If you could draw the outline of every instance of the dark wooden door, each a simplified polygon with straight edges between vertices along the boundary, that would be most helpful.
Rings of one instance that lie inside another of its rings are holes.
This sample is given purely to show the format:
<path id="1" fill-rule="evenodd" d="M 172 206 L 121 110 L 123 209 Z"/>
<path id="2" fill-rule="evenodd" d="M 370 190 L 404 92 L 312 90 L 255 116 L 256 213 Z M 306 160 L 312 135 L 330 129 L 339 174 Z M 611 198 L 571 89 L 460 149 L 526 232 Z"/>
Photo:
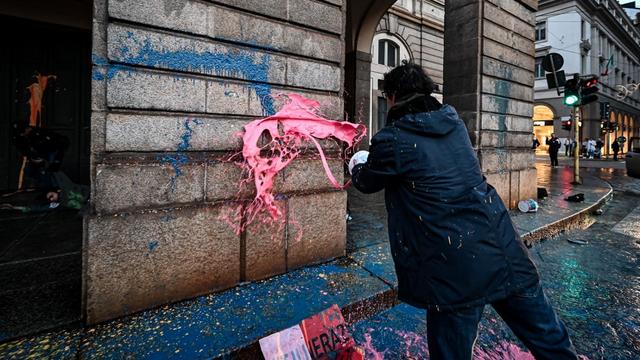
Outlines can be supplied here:
<path id="1" fill-rule="evenodd" d="M 12 190 L 18 188 L 18 180 L 22 163 L 22 157 L 11 142 L 11 125 L 17 122 L 28 124 L 30 120 L 30 108 L 29 101 L 32 93 L 27 88 L 38 81 L 36 75 L 52 75 L 42 95 L 40 126 L 51 130 L 68 138 L 70 145 L 65 154 L 62 169 L 74 182 L 89 184 L 90 106 L 91 35 L 89 31 L 7 17 L 0 16 L 0 190 Z"/>

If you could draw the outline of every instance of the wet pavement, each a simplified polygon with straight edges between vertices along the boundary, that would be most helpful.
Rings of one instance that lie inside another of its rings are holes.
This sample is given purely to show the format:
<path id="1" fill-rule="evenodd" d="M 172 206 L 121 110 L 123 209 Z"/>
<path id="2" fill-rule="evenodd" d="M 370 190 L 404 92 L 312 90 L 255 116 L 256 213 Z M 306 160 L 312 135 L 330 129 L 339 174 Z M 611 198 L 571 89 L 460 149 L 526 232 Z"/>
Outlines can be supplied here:
<path id="1" fill-rule="evenodd" d="M 43 333 L 0 344 L 0 358 L 48 357 L 59 358 L 173 358 L 180 359 L 209 358 L 232 353 L 239 349 L 254 349 L 256 340 L 273 332 L 287 327 L 334 304 L 344 308 L 347 320 L 355 324 L 353 328 L 360 343 L 365 344 L 367 332 L 372 338 L 371 348 L 389 349 L 384 358 L 406 358 L 405 350 L 410 347 L 417 358 L 424 358 L 425 350 L 419 342 L 424 333 L 424 312 L 406 305 L 396 306 L 384 312 L 380 312 L 396 304 L 394 300 L 396 281 L 387 241 L 384 206 L 379 196 L 362 202 L 351 196 L 349 205 L 353 218 L 349 224 L 348 257 L 322 265 L 309 267 L 263 281 L 243 285 L 218 294 L 204 296 L 151 310 L 89 328 L 73 327 Z M 581 273 L 552 259 L 564 259 L 563 251 L 583 251 L 593 246 L 589 245 L 580 248 L 562 241 L 552 240 L 533 247 L 546 260 L 540 263 L 543 272 L 561 271 L 555 277 L 564 276 L 563 283 L 571 280 L 568 276 Z M 515 352 L 514 341 L 498 321 L 487 320 L 482 324 L 488 328 L 480 338 L 489 351 L 496 351 L 496 346 L 504 346 L 507 351 Z M 554 190 L 554 179 L 562 179 L 562 169 L 554 169 L 545 174 L 552 191 L 563 196 L 564 190 Z M 611 187 L 594 179 L 593 183 L 583 185 L 606 196 Z M 543 204 L 542 209 L 549 206 L 549 212 L 545 214 L 549 221 L 558 221 L 568 207 L 558 211 L 551 209 L 556 207 Z M 576 312 L 577 300 L 560 307 L 562 314 L 581 316 L 583 311 Z M 566 289 L 561 286 L 548 286 L 554 299 L 562 298 Z M 517 222 L 523 230 L 530 218 L 544 216 L 539 214 L 523 214 Z M 595 204 L 595 197 L 573 209 L 573 214 Z M 623 335 L 619 339 L 621 348 L 629 346 L 628 335 Z M 546 244 L 566 245 L 557 249 Z M 556 269 L 558 262 L 563 266 L 560 271 Z M 630 334 L 621 328 L 620 334 Z M 581 343 L 582 349 L 591 349 Z"/>
<path id="2" fill-rule="evenodd" d="M 0 213 L 0 285 L 0 341 L 64 325 L 79 324 L 81 313 L 81 274 L 82 218 L 77 211 L 60 209 L 42 212 L 27 213 L 3 208 Z M 35 198 L 38 194 L 25 192 L 0 197 L 0 203 L 27 206 L 36 202 Z"/>
<path id="3" fill-rule="evenodd" d="M 640 179 L 632 179 L 625 176 L 623 170 L 595 169 L 584 170 L 586 174 L 596 175 L 610 182 L 615 189 L 613 199 L 603 207 L 603 214 L 594 218 L 594 222 L 588 229 L 568 231 L 556 237 L 535 244 L 530 250 L 533 258 L 539 269 L 545 290 L 569 330 L 578 352 L 592 359 L 638 359 L 640 355 L 640 232 Z M 354 325 L 353 331 L 358 343 L 367 345 L 369 359 L 376 353 L 382 354 L 385 359 L 428 359 L 428 347 L 426 343 L 426 320 L 424 311 L 402 304 Z M 474 359 L 532 359 L 508 328 L 491 308 L 487 307 L 479 329 L 479 336 Z M 578 245 L 567 240 L 587 241 L 587 245 Z"/>

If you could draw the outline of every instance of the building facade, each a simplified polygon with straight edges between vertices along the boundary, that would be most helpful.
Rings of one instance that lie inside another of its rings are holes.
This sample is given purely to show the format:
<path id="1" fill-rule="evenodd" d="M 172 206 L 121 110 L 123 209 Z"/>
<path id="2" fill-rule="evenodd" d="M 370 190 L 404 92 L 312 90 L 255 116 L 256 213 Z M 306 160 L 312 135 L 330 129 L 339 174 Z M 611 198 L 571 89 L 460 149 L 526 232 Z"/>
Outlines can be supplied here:
<path id="1" fill-rule="evenodd" d="M 629 86 L 640 82 L 640 33 L 637 19 L 631 19 L 617 1 L 610 0 L 563 1 L 557 0 L 541 1 L 536 17 L 536 50 L 534 126 L 534 133 L 542 145 L 539 150 L 545 151 L 545 139 L 553 133 L 562 139 L 573 137 L 572 130 L 563 130 L 562 121 L 570 120 L 571 108 L 564 105 L 562 96 L 558 95 L 555 89 L 548 89 L 542 64 L 543 57 L 549 53 L 558 53 L 564 57 L 564 70 L 568 80 L 575 72 L 584 75 L 593 74 L 599 76 L 599 98 L 596 102 L 583 106 L 581 124 L 580 139 L 602 139 L 606 144 L 604 152 L 606 156 L 611 151 L 610 145 L 614 139 L 623 137 L 628 141 L 630 137 L 640 135 L 640 92 L 636 91 L 622 98 L 619 94 L 618 86 Z M 610 132 L 601 127 L 603 120 L 608 120 L 614 123 L 614 130 Z M 608 119 L 602 119 L 607 114 L 602 110 L 607 103 L 610 110 Z M 622 150 L 628 150 L 626 144 Z"/>
<path id="2" fill-rule="evenodd" d="M 230 210 L 243 210 L 252 199 L 253 190 L 240 187 L 246 177 L 228 156 L 242 148 L 237 135 L 247 123 L 277 111 L 283 104 L 277 94 L 295 92 L 319 101 L 326 116 L 335 119 L 357 119 L 358 105 L 371 103 L 371 45 L 381 19 L 394 0 L 144 0 L 33 0 L 0 4 L 0 11 L 21 32 L 32 29 L 33 38 L 59 30 L 63 35 L 46 40 L 55 47 L 66 38 L 71 48 L 82 43 L 63 36 L 68 27 L 81 31 L 83 41 L 77 57 L 64 50 L 54 57 L 28 50 L 24 58 L 12 58 L 0 70 L 25 66 L 21 74 L 30 79 L 36 71 L 43 75 L 56 75 L 55 71 L 31 66 L 30 58 L 50 59 L 64 69 L 55 80 L 60 84 L 73 76 L 84 77 L 76 86 L 81 110 L 68 111 L 86 161 L 77 160 L 80 170 L 91 189 L 91 201 L 84 219 L 81 256 L 82 272 L 82 317 L 86 323 L 96 323 L 168 303 L 226 289 L 244 282 L 255 281 L 344 255 L 346 250 L 346 192 L 332 187 L 325 177 L 322 165 L 313 155 L 300 157 L 280 174 L 275 186 L 283 223 L 276 230 L 252 226 L 237 234 L 225 219 Z M 484 172 L 509 205 L 536 195 L 534 159 L 529 148 L 533 104 L 534 30 L 536 1 L 461 0 L 445 2 L 445 43 L 424 23 L 420 38 L 442 53 L 447 67 L 439 66 L 430 51 L 416 51 L 415 38 L 406 40 L 407 53 L 419 60 L 444 87 L 443 100 L 455 107 L 465 121 Z M 327 148 L 334 174 L 343 181 L 343 163 L 336 148 Z M 28 112 L 13 112 L 0 119 L 9 129 L 11 122 L 28 120 Z M 53 110 L 62 98 L 47 97 L 43 112 Z M 30 81 L 22 79 L 11 91 L 23 92 Z M 27 107 L 26 100 L 17 99 L 6 106 Z M 49 25 L 42 32 L 32 21 Z M 6 150 L 12 145 L 3 136 L 2 145 Z M 73 64 L 73 58 L 83 58 L 84 65 Z M 365 106 L 363 119 L 368 119 L 369 106 Z M 11 162 L 11 172 L 20 166 Z"/>
<path id="3" fill-rule="evenodd" d="M 442 102 L 444 43 L 444 0 L 398 0 L 385 14 L 377 26 L 370 51 L 373 56 L 371 67 L 371 101 L 369 121 L 370 137 L 385 125 L 387 106 L 386 100 L 382 94 L 383 75 L 404 60 L 420 64 L 439 87 L 434 96 Z"/>

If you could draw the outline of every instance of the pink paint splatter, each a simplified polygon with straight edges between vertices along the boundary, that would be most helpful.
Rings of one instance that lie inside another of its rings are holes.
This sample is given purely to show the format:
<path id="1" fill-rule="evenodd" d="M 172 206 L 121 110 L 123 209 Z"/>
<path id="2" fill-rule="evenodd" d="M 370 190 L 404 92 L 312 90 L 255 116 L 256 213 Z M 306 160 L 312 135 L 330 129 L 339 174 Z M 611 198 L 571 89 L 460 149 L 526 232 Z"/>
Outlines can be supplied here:
<path id="1" fill-rule="evenodd" d="M 476 347 L 474 348 L 473 357 L 474 360 L 536 360 L 529 352 L 523 350 L 515 344 L 503 340 L 499 342 L 495 348 L 486 350 Z"/>
<path id="2" fill-rule="evenodd" d="M 372 330 L 371 328 L 368 332 L 364 334 L 365 340 L 364 348 L 365 354 L 365 360 L 384 360 L 384 356 L 387 351 L 387 350 L 380 352 L 376 350 L 372 342 L 372 339 L 370 333 Z"/>
<path id="3" fill-rule="evenodd" d="M 294 160 L 302 150 L 304 141 L 309 141 L 315 145 L 328 178 L 334 187 L 344 189 L 348 184 L 339 184 L 332 173 L 327 162 L 324 152 L 318 140 L 332 139 L 346 145 L 345 153 L 354 149 L 366 135 L 366 128 L 361 124 L 328 120 L 319 115 L 319 103 L 297 94 L 288 94 L 288 101 L 279 112 L 266 118 L 253 121 L 244 127 L 242 156 L 244 160 L 242 167 L 249 173 L 255 184 L 256 192 L 254 200 L 245 209 L 246 219 L 239 227 L 240 232 L 253 222 L 258 214 L 265 209 L 273 220 L 280 217 L 282 212 L 278 207 L 272 191 L 276 175 Z M 266 136 L 268 141 L 264 146 L 259 145 Z"/>
<path id="4" fill-rule="evenodd" d="M 472 359 L 476 360 L 536 360 L 528 351 L 522 349 L 517 345 L 502 339 L 494 348 L 488 349 L 477 346 L 474 347 Z M 403 358 L 410 359 L 429 359 L 429 350 L 426 336 L 413 332 L 407 332 L 385 327 L 382 332 L 394 332 L 404 340 L 404 344 L 399 345 L 398 349 L 404 352 Z M 371 334 L 374 330 L 370 329 L 364 334 L 365 342 L 364 346 L 365 354 L 365 360 L 384 360 L 384 356 L 391 349 L 387 349 L 381 352 L 376 349 L 373 345 Z M 590 360 L 585 355 L 578 355 L 579 360 Z"/>

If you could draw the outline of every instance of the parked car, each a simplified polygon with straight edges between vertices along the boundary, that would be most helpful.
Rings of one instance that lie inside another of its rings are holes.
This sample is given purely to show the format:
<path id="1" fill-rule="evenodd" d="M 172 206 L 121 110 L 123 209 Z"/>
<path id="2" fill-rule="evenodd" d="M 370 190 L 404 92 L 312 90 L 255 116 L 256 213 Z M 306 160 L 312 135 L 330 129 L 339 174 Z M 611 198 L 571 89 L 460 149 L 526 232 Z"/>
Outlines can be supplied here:
<path id="1" fill-rule="evenodd" d="M 631 137 L 629 144 L 629 150 L 625 158 L 626 162 L 626 168 L 628 176 L 640 178 L 640 137 Z"/>

